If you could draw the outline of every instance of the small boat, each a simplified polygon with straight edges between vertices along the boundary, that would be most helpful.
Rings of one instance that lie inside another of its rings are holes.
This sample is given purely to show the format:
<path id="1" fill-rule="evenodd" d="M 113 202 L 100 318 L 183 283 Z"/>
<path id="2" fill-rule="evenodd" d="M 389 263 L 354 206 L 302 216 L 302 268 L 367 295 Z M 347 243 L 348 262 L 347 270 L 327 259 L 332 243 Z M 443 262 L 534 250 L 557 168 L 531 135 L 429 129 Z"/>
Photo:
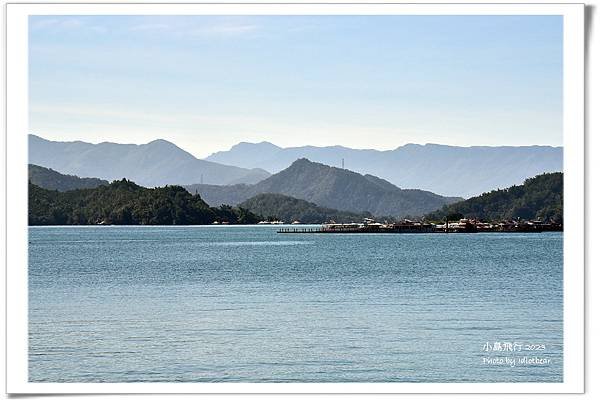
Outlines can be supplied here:
<path id="1" fill-rule="evenodd" d="M 294 225 L 301 224 L 301 222 L 297 220 L 296 220 L 291 223 L 292 224 Z"/>

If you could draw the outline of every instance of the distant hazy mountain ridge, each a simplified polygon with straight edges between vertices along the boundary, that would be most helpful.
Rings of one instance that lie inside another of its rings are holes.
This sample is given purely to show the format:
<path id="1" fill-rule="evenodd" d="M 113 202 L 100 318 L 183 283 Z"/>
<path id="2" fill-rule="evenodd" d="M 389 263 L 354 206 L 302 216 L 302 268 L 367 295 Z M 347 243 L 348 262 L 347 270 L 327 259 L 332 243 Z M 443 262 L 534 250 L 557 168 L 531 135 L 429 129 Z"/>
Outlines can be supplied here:
<path id="1" fill-rule="evenodd" d="M 108 181 L 95 178 L 82 178 L 72 175 L 66 175 L 50 169 L 35 165 L 29 164 L 28 169 L 28 177 L 30 182 L 40 187 L 45 189 L 62 191 L 62 192 L 76 189 L 95 188 L 101 185 L 109 185 Z"/>
<path id="2" fill-rule="evenodd" d="M 304 159 L 299 159 L 286 169 L 254 185 L 243 185 L 220 187 L 205 185 L 197 185 L 185 186 L 192 193 L 196 192 L 211 205 L 228 204 L 237 204 L 254 196 L 265 193 L 281 194 L 308 201 L 322 207 L 359 213 L 369 212 L 377 216 L 419 216 L 461 199 L 440 196 L 431 192 L 414 189 L 401 189 L 386 181 L 370 175 L 362 175 L 349 170 L 332 167 Z"/>
<path id="3" fill-rule="evenodd" d="M 237 205 L 254 196 L 260 194 L 256 190 L 254 185 L 238 184 L 221 186 L 223 185 L 197 184 L 183 186 L 192 194 L 200 194 L 207 203 L 212 206 L 218 206 L 223 204 L 232 205 Z"/>
<path id="4" fill-rule="evenodd" d="M 41 166 L 54 169 L 66 174 L 72 174 L 82 177 L 96 177 L 111 181 L 116 179 L 127 178 L 147 187 L 177 184 L 189 184 L 201 182 L 221 185 L 237 183 L 255 183 L 269 176 L 269 173 L 261 169 L 247 169 L 198 159 L 170 142 L 163 140 L 157 140 L 141 145 L 108 143 L 91 144 L 79 141 L 71 142 L 61 142 L 49 141 L 34 135 L 29 135 L 29 162 Z"/>
<path id="5" fill-rule="evenodd" d="M 267 142 L 253 144 L 243 142 L 234 146 L 228 151 L 217 152 L 209 156 L 206 160 L 249 168 L 262 168 L 272 173 L 285 169 L 294 161 L 300 158 L 307 158 L 315 162 L 340 167 L 344 158 L 345 168 L 364 174 L 370 174 L 384 179 L 401 188 L 417 188 L 444 195 L 468 197 L 492 190 L 522 183 L 527 178 L 546 172 L 562 171 L 562 147 L 538 146 L 482 146 L 464 147 L 429 144 L 423 145 L 409 144 L 387 151 L 353 149 L 341 146 L 318 147 L 309 146 L 282 148 Z"/>

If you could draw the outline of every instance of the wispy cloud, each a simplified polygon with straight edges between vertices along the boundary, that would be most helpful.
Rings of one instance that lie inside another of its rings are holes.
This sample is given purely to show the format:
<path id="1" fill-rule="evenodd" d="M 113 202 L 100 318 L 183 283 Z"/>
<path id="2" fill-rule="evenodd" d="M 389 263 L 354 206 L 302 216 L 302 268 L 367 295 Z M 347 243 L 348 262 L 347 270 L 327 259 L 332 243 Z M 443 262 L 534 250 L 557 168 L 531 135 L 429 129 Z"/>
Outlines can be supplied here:
<path id="1" fill-rule="evenodd" d="M 128 30 L 135 33 L 157 33 L 163 35 L 168 34 L 179 37 L 188 37 L 192 38 L 196 37 L 225 36 L 223 37 L 244 35 L 258 31 L 261 27 L 256 23 L 245 18 L 214 18 L 208 19 L 204 18 L 190 19 L 173 21 L 169 18 L 158 18 L 150 17 L 142 21 L 138 20 L 136 24 L 131 25 Z"/>
<path id="2" fill-rule="evenodd" d="M 60 19 L 56 18 L 33 18 L 30 24 L 30 29 L 37 30 L 55 26 L 60 23 Z"/>
<path id="3" fill-rule="evenodd" d="M 95 25 L 89 27 L 90 30 L 98 34 L 104 34 L 108 32 L 108 28 L 104 26 L 99 25 Z"/>
<path id="4" fill-rule="evenodd" d="M 41 135 L 51 135 L 58 139 L 78 140 L 84 137 L 94 142 L 110 141 L 123 142 L 122 135 L 127 135 L 127 142 L 144 143 L 159 138 L 173 140 L 198 157 L 205 157 L 216 151 L 226 149 L 238 142 L 244 141 L 259 142 L 265 139 L 265 135 L 271 141 L 283 146 L 300 146 L 305 144 L 306 138 L 311 138 L 311 144 L 318 146 L 327 146 L 351 142 L 355 147 L 389 149 L 409 140 L 403 140 L 418 132 L 413 129 L 407 130 L 374 125 L 311 120 L 290 124 L 285 117 L 264 114 L 250 115 L 202 114 L 190 112 L 166 112 L 111 108 L 101 106 L 85 105 L 57 104 L 59 105 L 31 105 L 30 110 L 32 121 L 31 130 Z M 438 139 L 430 134 L 422 137 Z M 394 142 L 389 141 L 390 136 L 394 138 Z"/>
<path id="5" fill-rule="evenodd" d="M 80 19 L 76 18 L 71 18 L 61 21 L 59 24 L 60 27 L 66 29 L 75 29 L 80 28 L 84 26 L 84 22 Z"/>
<path id="6" fill-rule="evenodd" d="M 32 21 L 30 28 L 34 30 L 65 30 L 81 28 L 84 24 L 83 21 L 78 18 L 70 17 L 59 17 L 41 18 L 35 17 Z"/>
<path id="7" fill-rule="evenodd" d="M 197 16 L 137 15 L 122 16 L 42 15 L 30 17 L 29 46 L 31 125 L 41 133 L 53 131 L 57 136 L 68 130 L 81 139 L 136 132 L 140 138 L 165 133 L 198 139 L 198 153 L 215 149 L 217 141 L 269 140 L 288 146 L 299 140 L 323 145 L 326 140 L 359 148 L 374 141 L 390 148 L 404 142 L 418 142 L 420 138 L 442 143 L 524 143 L 557 144 L 562 140 L 562 19 L 547 17 L 450 16 L 446 17 L 391 16 L 387 17 L 357 16 L 249 16 L 201 15 Z M 492 18 L 494 29 L 481 29 Z"/>
<path id="8" fill-rule="evenodd" d="M 210 26 L 188 32 L 193 35 L 215 35 L 232 36 L 244 34 L 257 31 L 259 28 L 259 26 L 255 24 L 236 24 L 227 23 L 223 24 L 219 24 Z"/>
<path id="9" fill-rule="evenodd" d="M 45 32 L 43 31 L 54 33 L 76 31 L 84 31 L 102 34 L 108 32 L 107 27 L 96 23 L 90 24 L 86 17 L 69 17 L 65 16 L 47 17 L 42 17 L 36 16 L 31 20 L 30 27 L 31 30 L 37 32 Z"/>
<path id="10" fill-rule="evenodd" d="M 130 31 L 135 32 L 159 31 L 169 30 L 168 29 L 172 27 L 171 26 L 171 25 L 163 23 L 143 23 L 145 24 L 140 24 L 134 25 L 129 28 Z"/>
<path id="11" fill-rule="evenodd" d="M 261 28 L 256 18 L 236 16 L 232 17 L 210 17 L 180 18 L 165 16 L 121 17 L 110 20 L 100 17 L 78 16 L 33 16 L 30 21 L 30 28 L 33 32 L 42 33 L 70 33 L 76 31 L 84 33 L 103 34 L 110 32 L 118 34 L 170 36 L 183 39 L 188 38 L 234 37 L 245 36 L 258 32 Z"/>

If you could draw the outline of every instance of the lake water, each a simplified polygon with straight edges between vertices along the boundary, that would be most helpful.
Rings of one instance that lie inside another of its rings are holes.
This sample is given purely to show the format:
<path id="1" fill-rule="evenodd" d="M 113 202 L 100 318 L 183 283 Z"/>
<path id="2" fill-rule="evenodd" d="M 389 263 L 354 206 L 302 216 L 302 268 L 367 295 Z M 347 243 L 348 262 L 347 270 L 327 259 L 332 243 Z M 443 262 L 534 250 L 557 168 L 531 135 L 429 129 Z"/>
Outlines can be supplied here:
<path id="1" fill-rule="evenodd" d="M 214 381 L 275 382 L 562 382 L 562 233 L 518 234 L 489 233 L 463 234 L 277 234 L 274 226 L 212 226 L 196 227 L 30 227 L 29 236 L 29 380 L 49 382 L 209 382 Z"/>

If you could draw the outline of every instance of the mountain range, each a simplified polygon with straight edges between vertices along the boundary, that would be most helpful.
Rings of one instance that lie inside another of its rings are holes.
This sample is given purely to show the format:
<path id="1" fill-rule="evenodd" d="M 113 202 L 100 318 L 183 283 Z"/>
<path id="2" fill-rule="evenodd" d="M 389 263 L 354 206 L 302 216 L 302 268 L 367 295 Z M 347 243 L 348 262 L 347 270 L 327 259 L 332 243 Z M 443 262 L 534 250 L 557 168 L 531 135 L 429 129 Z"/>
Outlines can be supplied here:
<path id="1" fill-rule="evenodd" d="M 321 147 L 309 146 L 282 148 L 268 142 L 254 143 L 239 143 L 227 151 L 214 153 L 205 159 L 199 159 L 170 142 L 160 139 L 141 145 L 108 143 L 91 144 L 79 141 L 69 142 L 50 141 L 34 135 L 29 135 L 29 162 L 34 164 L 81 177 L 95 177 L 109 181 L 126 177 L 143 186 L 151 187 L 172 184 L 187 185 L 200 183 L 216 185 L 254 184 L 288 167 L 296 160 L 302 158 L 332 166 L 341 166 L 343 158 L 345 168 L 363 174 L 379 177 L 400 188 L 417 188 L 448 196 L 470 197 L 496 189 L 520 184 L 527 178 L 546 172 L 562 171 L 562 147 L 538 146 L 482 146 L 464 147 L 430 144 L 422 145 L 408 144 L 392 150 L 383 151 L 368 149 L 356 149 L 340 146 Z"/>
<path id="2" fill-rule="evenodd" d="M 152 189 L 144 188 L 124 179 L 110 184 L 104 180 L 65 175 L 53 170 L 29 164 L 29 214 L 30 224 L 94 224 L 101 222 L 116 224 L 206 224 L 215 220 L 236 223 L 255 223 L 264 216 L 289 222 L 296 220 L 305 223 L 316 223 L 332 220 L 340 222 L 360 221 L 366 217 L 374 217 L 368 212 L 355 213 L 323 207 L 305 200 L 274 193 L 261 193 L 239 204 L 237 208 L 226 205 L 211 208 L 197 193 L 192 195 L 182 187 L 174 186 Z M 559 172 L 542 174 L 526 180 L 523 184 L 488 192 L 478 196 L 446 205 L 424 217 L 429 220 L 442 221 L 447 217 L 454 219 L 465 217 L 487 220 L 499 220 L 521 218 L 561 222 L 563 213 L 563 174 Z M 335 169 L 305 160 L 296 161 L 290 168 L 290 174 L 302 173 L 307 177 L 321 169 L 337 176 Z M 238 197 L 249 191 L 251 186 L 245 185 L 228 186 L 199 186 L 202 192 L 206 187 L 226 190 L 220 195 L 227 194 L 227 189 L 236 188 Z M 382 188 L 393 190 L 383 180 L 365 176 L 368 181 L 381 184 Z M 360 180 L 356 173 L 350 172 L 350 176 L 340 176 L 339 181 Z M 280 187 L 285 178 L 274 176 Z"/>
<path id="3" fill-rule="evenodd" d="M 390 150 L 354 149 L 341 146 L 318 147 L 308 146 L 283 148 L 268 142 L 254 143 L 242 142 L 225 151 L 213 153 L 205 160 L 247 168 L 260 168 L 272 173 L 276 173 L 286 168 L 297 159 L 302 158 L 332 166 L 341 166 L 343 158 L 345 168 L 364 174 L 370 174 L 384 179 L 401 188 L 417 188 L 448 196 L 471 197 L 491 190 L 520 184 L 527 178 L 546 172 L 562 171 L 563 159 L 563 147 L 539 146 L 479 146 L 463 147 L 432 144 L 421 145 L 409 144 Z"/>
<path id="4" fill-rule="evenodd" d="M 83 177 L 95 177 L 111 181 L 125 177 L 143 186 L 150 187 L 178 184 L 191 184 L 201 182 L 222 185 L 240 183 L 256 183 L 269 176 L 268 172 L 259 168 L 248 169 L 199 159 L 170 142 L 163 140 L 156 140 L 143 145 L 121 144 L 106 142 L 94 144 L 79 141 L 69 142 L 50 141 L 34 135 L 29 135 L 29 163 L 53 169 L 65 174 L 71 174 Z"/>
<path id="5" fill-rule="evenodd" d="M 102 185 L 109 185 L 108 181 L 95 178 L 81 178 L 74 175 L 68 175 L 62 174 L 54 170 L 31 164 L 28 165 L 28 178 L 31 183 L 45 189 L 61 191 L 62 192 L 77 189 L 95 188 Z"/>
<path id="6" fill-rule="evenodd" d="M 371 175 L 363 175 L 349 170 L 329 166 L 303 158 L 295 161 L 287 168 L 253 185 L 216 186 L 200 184 L 185 186 L 192 194 L 198 194 L 210 205 L 217 206 L 223 204 L 237 205 L 254 196 L 266 193 L 282 194 L 310 202 L 322 207 L 358 213 L 369 212 L 376 216 L 392 216 L 396 217 L 419 216 L 438 209 L 447 204 L 462 200 L 461 198 L 441 196 L 431 192 L 415 189 L 401 189 L 382 179 Z"/>
<path id="7" fill-rule="evenodd" d="M 82 178 L 72 175 L 66 175 L 54 170 L 29 164 L 30 225 L 57 224 L 95 224 L 102 222 L 109 224 L 188 224 L 194 222 L 202 224 L 211 223 L 216 220 L 232 223 L 255 223 L 265 218 L 289 222 L 298 221 L 304 223 L 320 223 L 332 220 L 342 222 L 361 221 L 365 218 L 374 217 L 369 213 L 355 213 L 320 207 L 313 203 L 280 194 L 261 194 L 245 201 L 237 208 L 226 205 L 211 208 L 197 195 L 192 195 L 182 187 L 174 186 L 150 189 L 141 187 L 130 181 L 124 180 L 110 182 L 95 178 Z M 189 209 L 190 203 L 202 209 L 211 209 L 213 213 L 202 213 L 204 220 L 198 220 Z"/>

